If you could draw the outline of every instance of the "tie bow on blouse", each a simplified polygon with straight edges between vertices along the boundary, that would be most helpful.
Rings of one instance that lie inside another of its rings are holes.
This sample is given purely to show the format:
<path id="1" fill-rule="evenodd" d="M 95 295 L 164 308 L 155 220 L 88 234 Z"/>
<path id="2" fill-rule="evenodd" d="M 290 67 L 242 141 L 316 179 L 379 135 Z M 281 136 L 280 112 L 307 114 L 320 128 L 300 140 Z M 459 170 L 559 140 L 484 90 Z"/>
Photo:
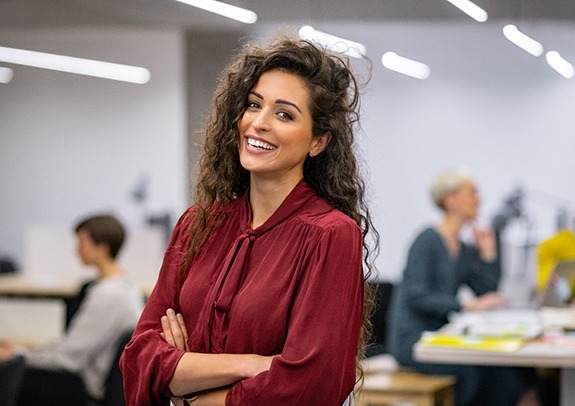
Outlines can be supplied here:
<path id="1" fill-rule="evenodd" d="M 222 267 L 210 289 L 209 297 L 206 301 L 201 313 L 199 325 L 208 324 L 209 328 L 202 328 L 202 334 L 192 335 L 192 342 L 201 349 L 209 352 L 218 353 L 224 352 L 229 322 L 229 313 L 234 300 L 242 287 L 247 275 L 252 247 L 257 239 L 276 226 L 304 205 L 306 201 L 313 197 L 313 193 L 296 193 L 292 191 L 272 216 L 263 224 L 255 229 L 250 228 L 252 214 L 247 193 L 244 197 L 245 201 L 241 214 L 241 233 L 235 240 L 229 250 Z M 203 342 L 199 342 L 200 337 Z"/>

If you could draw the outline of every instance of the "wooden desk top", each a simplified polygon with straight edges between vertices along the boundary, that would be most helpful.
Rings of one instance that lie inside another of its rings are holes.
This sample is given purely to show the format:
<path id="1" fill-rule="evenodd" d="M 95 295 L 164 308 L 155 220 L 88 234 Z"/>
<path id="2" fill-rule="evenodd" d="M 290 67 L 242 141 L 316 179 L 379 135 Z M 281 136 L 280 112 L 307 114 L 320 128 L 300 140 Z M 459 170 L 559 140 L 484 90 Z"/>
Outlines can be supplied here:
<path id="1" fill-rule="evenodd" d="M 78 292 L 83 282 L 82 280 L 60 281 L 51 281 L 44 279 L 38 279 L 32 278 L 22 275 L 10 275 L 0 275 L 0 296 L 7 297 L 45 298 L 66 299 L 75 296 Z M 140 286 L 145 297 L 148 298 L 154 286 L 154 282 L 141 282 Z"/>
<path id="2" fill-rule="evenodd" d="M 508 352 L 477 350 L 462 348 L 444 347 L 419 343 L 414 346 L 414 358 L 419 361 L 424 362 L 432 362 L 452 364 L 490 365 L 507 366 L 523 366 L 569 368 L 575 368 L 575 346 L 567 346 L 537 340 L 529 342 L 521 348 L 513 352 Z"/>
<path id="3" fill-rule="evenodd" d="M 69 298 L 77 294 L 81 284 L 81 281 L 75 281 L 63 282 L 61 281 L 51 282 L 47 280 L 30 278 L 22 275 L 0 275 L 0 296 L 17 297 L 60 298 Z"/>
<path id="4" fill-rule="evenodd" d="M 527 320 L 526 316 L 535 317 L 536 322 L 539 323 L 540 332 L 544 333 L 542 337 L 528 340 L 526 344 L 514 351 L 502 351 L 487 349 L 478 349 L 453 346 L 443 346 L 420 342 L 414 346 L 413 353 L 415 359 L 422 362 L 432 362 L 454 364 L 490 365 L 511 366 L 531 366 L 569 368 L 575 368 L 575 338 L 564 339 L 561 335 L 556 333 L 552 336 L 544 332 L 559 331 L 564 328 L 572 328 L 575 318 L 575 309 L 569 308 L 543 308 L 539 310 L 523 311 L 504 310 L 499 312 L 486 312 L 484 317 L 481 313 L 468 315 L 473 318 L 479 316 L 488 327 L 492 320 L 497 324 L 507 319 L 510 325 L 517 317 Z M 462 334 L 462 326 L 469 322 L 468 316 L 464 314 L 438 330 L 450 334 Z"/>

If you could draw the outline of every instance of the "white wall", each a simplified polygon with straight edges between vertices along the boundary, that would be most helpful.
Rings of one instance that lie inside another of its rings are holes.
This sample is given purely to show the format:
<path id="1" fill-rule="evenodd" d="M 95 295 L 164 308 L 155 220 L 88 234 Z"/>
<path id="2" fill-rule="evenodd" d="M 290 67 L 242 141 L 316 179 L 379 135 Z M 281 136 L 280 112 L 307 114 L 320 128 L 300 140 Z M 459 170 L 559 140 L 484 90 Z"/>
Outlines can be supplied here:
<path id="1" fill-rule="evenodd" d="M 131 231 L 143 227 L 145 215 L 166 211 L 177 217 L 186 205 L 186 181 L 187 177 L 186 146 L 187 131 L 184 76 L 184 35 L 176 31 L 115 29 L 99 30 L 68 30 L 41 31 L 0 31 L 0 45 L 147 67 L 153 76 L 148 84 L 139 85 L 13 65 L 15 76 L 10 84 L 0 84 L 0 253 L 14 256 L 25 268 L 26 236 L 32 226 L 70 228 L 84 216 L 101 211 L 112 211 L 122 219 Z M 137 204 L 130 193 L 142 176 L 149 179 L 148 199 L 145 204 Z"/>
<path id="2" fill-rule="evenodd" d="M 575 113 L 575 80 L 566 80 L 548 67 L 543 57 L 535 58 L 509 43 L 500 32 L 504 21 L 490 21 L 482 25 L 471 20 L 459 22 L 377 22 L 349 23 L 321 21 L 305 21 L 325 31 L 365 43 L 374 67 L 363 103 L 361 144 L 368 169 L 373 211 L 381 237 L 381 253 L 377 263 L 383 279 L 399 279 L 405 258 L 405 252 L 415 233 L 439 217 L 426 192 L 435 173 L 444 168 L 467 166 L 477 177 L 484 202 L 480 222 L 487 225 L 506 197 L 518 186 L 523 186 L 535 241 L 553 233 L 555 208 L 565 202 L 572 210 L 575 205 L 575 189 L 570 175 L 575 171 Z M 90 57 L 109 56 L 120 62 L 148 64 L 158 81 L 144 87 L 24 69 L 10 85 L 0 86 L 0 177 L 1 215 L 0 248 L 19 252 L 26 224 L 42 222 L 68 223 L 89 208 L 116 207 L 125 215 L 137 217 L 138 211 L 126 195 L 140 173 L 147 171 L 152 177 L 152 205 L 174 207 L 184 203 L 185 166 L 180 159 L 183 154 L 184 115 L 179 35 L 168 32 L 115 32 L 109 36 L 82 31 L 73 35 L 51 33 L 43 38 L 13 33 L 9 39 L 0 33 L 3 45 L 40 46 L 46 51 L 75 50 Z M 571 61 L 575 61 L 575 26 L 556 21 L 514 22 L 543 43 L 547 50 L 555 49 Z M 384 69 L 380 63 L 381 54 L 390 50 L 431 65 L 432 77 L 423 82 Z M 526 229 L 519 224 L 507 238 L 515 245 L 524 243 Z M 267 34 L 276 30 L 279 24 L 253 26 L 251 35 Z M 138 44 L 138 51 L 130 51 L 123 43 Z M 195 102 L 210 95 L 194 95 Z M 211 46 L 219 47 L 217 38 Z"/>
<path id="3" fill-rule="evenodd" d="M 567 80 L 548 67 L 543 56 L 536 58 L 507 41 L 502 34 L 502 27 L 510 21 L 496 21 L 480 24 L 470 19 L 469 22 L 365 22 L 357 25 L 323 22 L 311 23 L 315 28 L 365 44 L 373 65 L 372 78 L 364 95 L 362 125 L 364 134 L 359 137 L 370 179 L 373 211 L 381 237 L 381 253 L 377 262 L 381 279 L 400 279 L 408 247 L 417 232 L 436 221 L 439 215 L 428 196 L 428 188 L 435 174 L 442 169 L 468 167 L 477 178 L 483 202 L 480 223 L 488 224 L 505 199 L 519 186 L 524 187 L 526 212 L 530 217 L 532 238 L 538 241 L 554 232 L 554 218 L 557 206 L 566 203 L 571 210 L 575 209 L 575 158 L 575 79 Z M 575 25 L 563 25 L 558 22 L 535 21 L 531 22 L 514 22 L 519 28 L 540 40 L 548 51 L 554 49 L 575 63 Z M 426 63 L 432 70 L 431 77 L 423 82 L 385 69 L 381 64 L 381 56 L 388 51 Z M 509 227 L 504 236 L 506 244 L 522 246 L 526 237 L 525 221 L 519 221 Z M 358 61 L 357 70 L 365 72 L 366 64 Z M 273 31 L 275 27 L 266 27 L 262 33 Z"/>
<path id="4" fill-rule="evenodd" d="M 575 208 L 575 185 L 570 175 L 575 169 L 573 154 L 575 147 L 575 80 L 567 80 L 548 67 L 543 57 L 535 58 L 508 42 L 501 33 L 503 22 L 471 24 L 374 24 L 358 32 L 358 39 L 365 42 L 374 62 L 373 79 L 365 102 L 364 127 L 366 139 L 364 144 L 371 173 L 375 209 L 382 238 L 380 268 L 384 278 L 395 279 L 399 277 L 405 258 L 405 251 L 417 231 L 436 220 L 438 213 L 428 197 L 428 188 L 433 176 L 441 169 L 467 166 L 476 176 L 482 196 L 483 204 L 480 222 L 486 225 L 507 196 L 518 186 L 524 187 L 526 211 L 530 217 L 535 241 L 553 233 L 555 209 L 561 200 L 541 199 L 541 193 L 566 198 L 571 209 Z M 538 23 L 519 26 L 575 63 L 575 26 L 563 27 L 556 23 Z M 394 49 L 398 54 L 428 63 L 433 72 L 427 81 L 414 80 L 383 69 L 379 63 L 382 53 Z M 506 244 L 522 244 L 526 236 L 524 229 L 514 236 L 507 235 Z"/>

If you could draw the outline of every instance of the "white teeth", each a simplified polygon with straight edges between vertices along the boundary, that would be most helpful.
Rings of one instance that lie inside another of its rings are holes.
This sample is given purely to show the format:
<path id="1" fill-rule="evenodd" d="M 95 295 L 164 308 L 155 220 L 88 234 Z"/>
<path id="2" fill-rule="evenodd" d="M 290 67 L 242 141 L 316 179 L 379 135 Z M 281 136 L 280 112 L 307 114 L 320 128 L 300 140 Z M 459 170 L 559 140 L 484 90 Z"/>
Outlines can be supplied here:
<path id="1" fill-rule="evenodd" d="M 267 150 L 273 150 L 277 148 L 277 147 L 259 140 L 251 139 L 253 138 L 248 138 L 247 141 L 250 146 Z"/>

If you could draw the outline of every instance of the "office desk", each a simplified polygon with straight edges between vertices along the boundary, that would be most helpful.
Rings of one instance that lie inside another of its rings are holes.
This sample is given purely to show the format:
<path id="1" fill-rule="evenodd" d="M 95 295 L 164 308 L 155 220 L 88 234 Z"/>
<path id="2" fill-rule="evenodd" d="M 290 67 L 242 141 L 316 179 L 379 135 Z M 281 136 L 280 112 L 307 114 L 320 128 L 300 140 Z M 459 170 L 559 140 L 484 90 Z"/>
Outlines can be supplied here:
<path id="1" fill-rule="evenodd" d="M 561 369 L 560 400 L 562 406 L 573 406 L 575 397 L 575 345 L 561 344 L 560 339 L 552 340 L 533 339 L 527 342 L 524 346 L 513 352 L 506 352 L 481 350 L 453 347 L 445 347 L 418 342 L 414 347 L 414 358 L 421 362 L 430 362 L 448 364 L 459 364 L 530 367 L 549 367 Z"/>
<path id="2" fill-rule="evenodd" d="M 0 275 L 0 338 L 30 344 L 45 344 L 61 337 L 65 330 L 66 308 L 68 300 L 77 294 L 81 285 L 81 281 L 58 282 L 35 279 L 20 274 L 12 275 Z"/>
<path id="3" fill-rule="evenodd" d="M 79 280 L 67 281 L 56 281 L 54 282 L 42 279 L 30 278 L 23 275 L 0 275 L 0 297 L 37 298 L 60 299 L 68 299 L 76 295 L 84 281 Z M 148 298 L 152 291 L 155 283 L 154 281 L 140 281 L 139 285 L 145 298 Z"/>
<path id="4" fill-rule="evenodd" d="M 0 275 L 0 338 L 33 344 L 42 344 L 50 342 L 62 336 L 65 330 L 67 307 L 71 298 L 77 294 L 83 282 L 79 280 L 67 281 L 55 281 L 41 280 L 21 275 Z M 140 282 L 144 298 L 149 297 L 153 286 L 152 282 Z"/>
<path id="5" fill-rule="evenodd" d="M 81 285 L 81 281 L 57 282 L 53 282 L 31 278 L 21 275 L 0 275 L 0 296 L 9 297 L 49 298 L 60 299 L 65 299 L 73 297 L 78 291 Z"/>

